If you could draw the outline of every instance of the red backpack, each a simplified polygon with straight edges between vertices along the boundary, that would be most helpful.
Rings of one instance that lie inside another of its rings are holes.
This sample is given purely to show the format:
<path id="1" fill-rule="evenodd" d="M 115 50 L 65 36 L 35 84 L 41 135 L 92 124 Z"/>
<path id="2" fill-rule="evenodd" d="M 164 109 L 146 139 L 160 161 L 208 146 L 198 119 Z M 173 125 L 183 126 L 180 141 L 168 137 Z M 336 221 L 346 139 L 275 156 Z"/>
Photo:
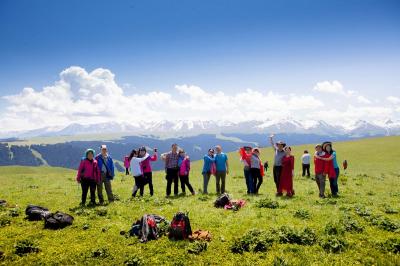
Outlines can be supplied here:
<path id="1" fill-rule="evenodd" d="M 190 225 L 190 221 L 187 215 L 181 212 L 178 212 L 174 217 L 170 225 L 169 232 L 169 237 L 170 239 L 179 240 L 183 240 L 188 238 L 192 233 L 191 227 Z"/>

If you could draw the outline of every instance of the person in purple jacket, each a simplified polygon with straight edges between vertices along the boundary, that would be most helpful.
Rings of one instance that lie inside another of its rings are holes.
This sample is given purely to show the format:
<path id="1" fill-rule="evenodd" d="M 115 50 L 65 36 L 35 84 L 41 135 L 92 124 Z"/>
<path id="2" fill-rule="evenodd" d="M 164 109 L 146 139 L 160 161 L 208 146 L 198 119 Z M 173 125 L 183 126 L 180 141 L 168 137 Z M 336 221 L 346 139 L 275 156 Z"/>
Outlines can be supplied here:
<path id="1" fill-rule="evenodd" d="M 81 205 L 85 205 L 88 192 L 90 188 L 90 205 L 93 206 L 97 203 L 95 201 L 97 184 L 101 181 L 101 175 L 98 166 L 97 162 L 94 158 L 95 151 L 92 149 L 88 149 L 85 153 L 85 157 L 81 160 L 77 174 L 76 178 L 77 182 L 81 184 L 82 194 Z"/>

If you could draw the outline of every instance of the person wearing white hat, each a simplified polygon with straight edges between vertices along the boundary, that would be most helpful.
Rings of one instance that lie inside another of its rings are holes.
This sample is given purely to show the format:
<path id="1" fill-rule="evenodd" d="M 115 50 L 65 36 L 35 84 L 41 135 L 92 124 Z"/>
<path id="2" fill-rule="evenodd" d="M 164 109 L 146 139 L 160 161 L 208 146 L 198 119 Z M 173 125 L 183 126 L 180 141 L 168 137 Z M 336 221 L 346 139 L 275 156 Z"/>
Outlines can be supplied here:
<path id="1" fill-rule="evenodd" d="M 274 161 L 273 172 L 274 180 L 276 187 L 278 197 L 280 194 L 278 190 L 279 190 L 280 176 L 281 176 L 282 168 L 282 160 L 285 155 L 284 147 L 287 145 L 282 141 L 278 141 L 276 144 L 273 140 L 274 135 L 270 135 L 270 142 L 272 147 L 274 151 Z"/>
<path id="2" fill-rule="evenodd" d="M 113 160 L 109 154 L 108 155 L 107 146 L 105 145 L 101 145 L 101 153 L 96 156 L 96 159 L 98 163 L 98 167 L 101 173 L 101 179 L 97 185 L 97 192 L 100 204 L 104 204 L 104 199 L 102 191 L 103 191 L 103 183 L 105 188 L 107 194 L 108 202 L 110 203 L 114 201 L 114 198 L 112 190 L 111 181 L 114 177 L 115 176 L 114 171 L 114 165 Z"/>

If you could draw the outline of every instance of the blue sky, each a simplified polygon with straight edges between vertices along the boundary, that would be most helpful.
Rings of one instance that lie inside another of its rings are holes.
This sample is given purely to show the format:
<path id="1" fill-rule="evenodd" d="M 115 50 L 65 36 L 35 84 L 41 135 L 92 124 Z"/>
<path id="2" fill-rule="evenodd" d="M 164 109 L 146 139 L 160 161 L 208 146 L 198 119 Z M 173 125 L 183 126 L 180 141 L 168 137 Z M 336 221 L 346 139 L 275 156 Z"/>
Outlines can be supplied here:
<path id="1" fill-rule="evenodd" d="M 128 94 L 158 91 L 176 94 L 175 85 L 187 84 L 196 85 L 209 92 L 239 93 L 249 88 L 265 93 L 298 94 L 316 94 L 313 88 L 318 82 L 338 80 L 346 90 L 357 91 L 359 95 L 371 99 L 384 99 L 389 96 L 400 97 L 400 1 L 355 0 L 321 1 L 314 0 L 302 1 L 74 1 L 39 1 L 1 0 L 0 5 L 0 96 L 19 94 L 24 87 L 31 87 L 38 91 L 58 80 L 60 72 L 72 66 L 79 66 L 89 72 L 98 68 L 110 69 L 115 75 L 115 81 Z M 3 98 L 0 110 L 13 104 Z"/>

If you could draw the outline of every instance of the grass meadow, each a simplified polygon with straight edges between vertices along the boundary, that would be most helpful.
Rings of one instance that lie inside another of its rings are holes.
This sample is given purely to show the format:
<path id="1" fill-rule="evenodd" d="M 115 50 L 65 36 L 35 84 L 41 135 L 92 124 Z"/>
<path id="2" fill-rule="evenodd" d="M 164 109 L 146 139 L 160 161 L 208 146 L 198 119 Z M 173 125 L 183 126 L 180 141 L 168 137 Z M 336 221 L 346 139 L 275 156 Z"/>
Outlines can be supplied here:
<path id="1" fill-rule="evenodd" d="M 316 183 L 312 178 L 301 177 L 300 157 L 304 149 L 313 150 L 313 144 L 292 147 L 296 160 L 294 184 L 296 195 L 292 198 L 276 198 L 271 169 L 269 169 L 257 196 L 247 196 L 240 157 L 235 153 L 229 153 L 231 173 L 227 176 L 227 191 L 236 199 L 244 199 L 248 202 L 241 210 L 233 211 L 213 208 L 213 203 L 216 198 L 214 176 L 209 182 L 209 195 L 196 194 L 165 199 L 166 182 L 163 172 L 155 172 L 153 179 L 156 194 L 151 198 L 147 186 L 143 198 L 130 199 L 134 178 L 119 173 L 112 183 L 114 192 L 120 199 L 110 205 L 79 208 L 81 190 L 75 180 L 76 172 L 68 169 L 44 167 L 0 167 L 0 199 L 8 200 L 9 206 L 0 209 L 0 265 L 7 265 L 75 265 L 300 265 L 400 265 L 400 137 L 383 137 L 336 143 L 334 145 L 340 164 L 345 158 L 349 163 L 347 171 L 341 170 L 339 181 L 340 198 L 319 199 Z M 195 254 L 188 252 L 198 246 L 188 241 L 170 241 L 166 235 L 157 240 L 143 244 L 136 238 L 122 235 L 120 231 L 128 231 L 132 223 L 146 213 L 160 214 L 170 220 L 177 211 L 188 211 L 193 231 L 198 229 L 209 230 L 213 240 L 206 245 L 204 250 Z M 43 229 L 43 222 L 30 222 L 24 219 L 24 209 L 30 203 L 44 206 L 53 211 L 61 210 L 75 216 L 74 224 L 64 229 L 55 231 Z M 193 162 L 190 177 L 191 183 L 198 193 L 202 184 L 201 168 L 203 162 Z M 261 160 L 273 161 L 272 148 L 262 148 Z M 18 251 L 23 245 L 31 247 L 31 253 L 22 254 Z M 326 188 L 329 196 L 329 181 Z"/>

